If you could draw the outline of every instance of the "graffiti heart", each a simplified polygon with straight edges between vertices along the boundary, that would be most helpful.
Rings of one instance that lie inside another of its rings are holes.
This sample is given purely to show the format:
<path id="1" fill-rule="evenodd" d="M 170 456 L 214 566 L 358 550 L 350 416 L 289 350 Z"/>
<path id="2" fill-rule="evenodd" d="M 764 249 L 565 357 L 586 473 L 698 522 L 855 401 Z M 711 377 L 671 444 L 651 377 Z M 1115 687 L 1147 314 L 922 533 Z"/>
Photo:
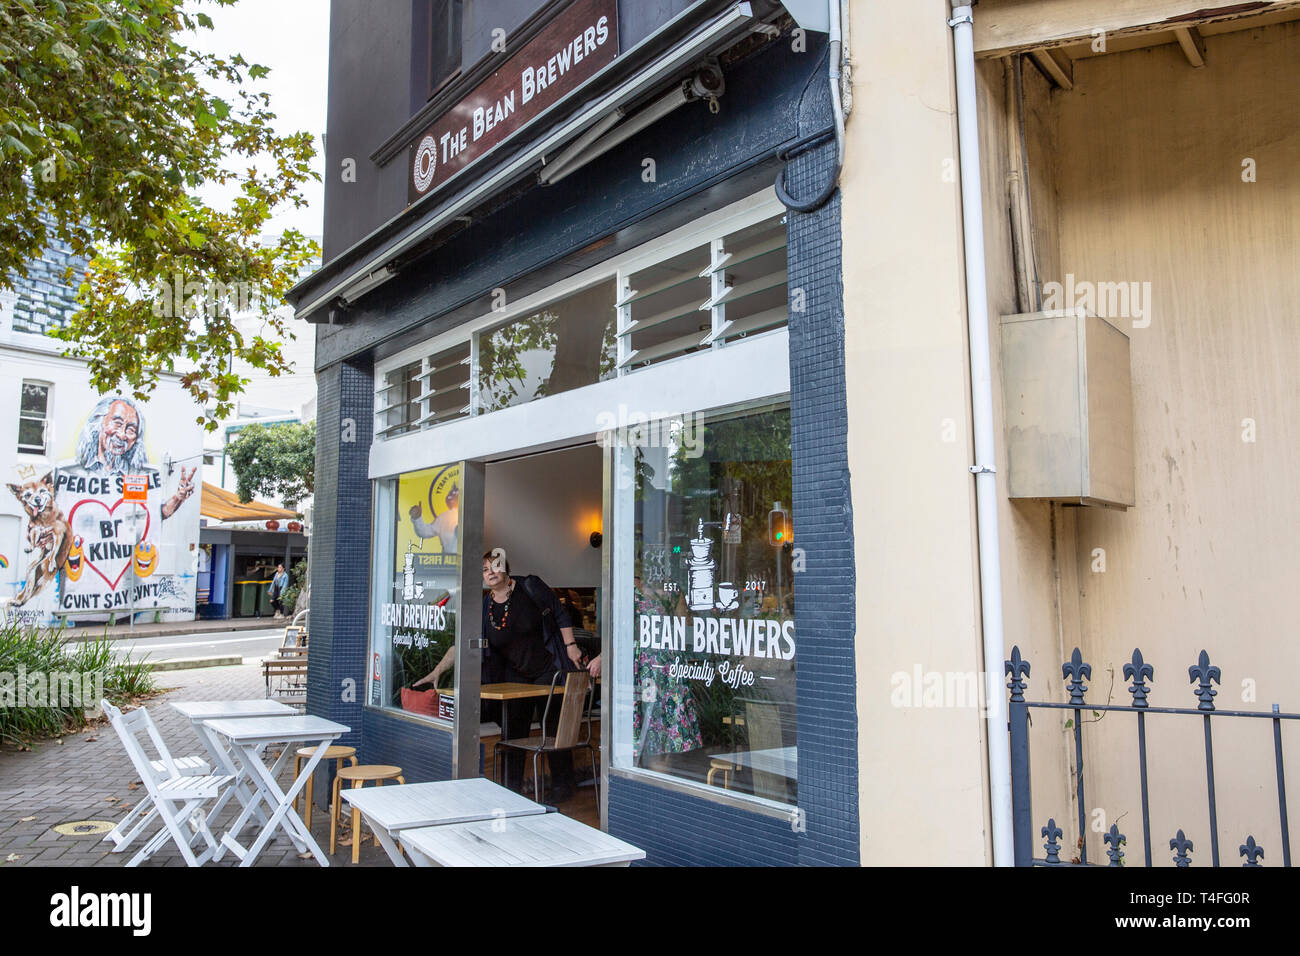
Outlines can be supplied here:
<path id="1" fill-rule="evenodd" d="M 69 513 L 68 520 L 74 533 L 84 540 L 83 560 L 86 566 L 102 578 L 110 589 L 116 589 L 131 564 L 134 553 L 134 535 L 123 536 L 122 543 L 118 543 L 118 530 L 124 521 L 135 519 L 137 514 L 144 514 L 144 527 L 139 537 L 141 541 L 147 540 L 150 530 L 151 520 L 148 508 L 136 511 L 133 503 L 119 500 L 110 507 L 100 500 L 88 497 L 75 503 Z M 116 510 L 124 504 L 128 506 L 129 517 L 115 517 Z"/>

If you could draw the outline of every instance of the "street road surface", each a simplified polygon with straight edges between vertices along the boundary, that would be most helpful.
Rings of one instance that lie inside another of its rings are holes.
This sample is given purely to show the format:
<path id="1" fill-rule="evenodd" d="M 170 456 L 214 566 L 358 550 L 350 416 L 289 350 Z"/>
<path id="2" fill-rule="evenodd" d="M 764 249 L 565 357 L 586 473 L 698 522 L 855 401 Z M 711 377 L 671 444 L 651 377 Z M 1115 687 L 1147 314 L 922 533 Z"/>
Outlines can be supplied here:
<path id="1" fill-rule="evenodd" d="M 114 651 L 120 657 L 129 656 L 137 660 L 146 654 L 153 661 L 235 656 L 241 656 L 248 662 L 265 657 L 281 644 L 284 632 L 282 626 L 273 630 L 213 631 L 188 635 L 171 635 L 148 638 L 122 638 L 114 641 Z"/>

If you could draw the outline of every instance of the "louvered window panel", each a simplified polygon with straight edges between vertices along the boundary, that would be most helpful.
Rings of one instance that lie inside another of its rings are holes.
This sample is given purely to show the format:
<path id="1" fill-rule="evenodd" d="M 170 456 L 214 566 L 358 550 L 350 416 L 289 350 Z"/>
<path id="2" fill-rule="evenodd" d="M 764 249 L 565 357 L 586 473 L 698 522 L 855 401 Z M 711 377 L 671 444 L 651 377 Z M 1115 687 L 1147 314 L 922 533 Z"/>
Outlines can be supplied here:
<path id="1" fill-rule="evenodd" d="M 719 237 L 702 246 L 620 276 L 619 311 L 619 369 L 630 371 L 787 325 L 790 305 L 786 261 L 786 217 L 777 216 Z"/>
<path id="2" fill-rule="evenodd" d="M 704 341 L 711 329 L 711 319 L 706 303 L 710 296 L 709 265 L 709 247 L 702 246 L 629 274 L 620 298 L 620 329 L 625 345 L 619 367 L 635 369 L 676 357 L 704 347 Z"/>
<path id="3" fill-rule="evenodd" d="M 419 398 L 423 405 L 423 414 L 416 421 L 417 426 L 426 427 L 470 414 L 471 362 L 471 347 L 468 341 L 430 356 L 423 371 L 418 377 L 421 387 Z"/>
<path id="4" fill-rule="evenodd" d="M 376 437 L 389 438 L 414 430 L 421 415 L 419 398 L 420 388 L 419 377 L 423 363 L 415 362 L 390 371 L 384 375 L 376 391 L 376 414 L 375 431 Z"/>

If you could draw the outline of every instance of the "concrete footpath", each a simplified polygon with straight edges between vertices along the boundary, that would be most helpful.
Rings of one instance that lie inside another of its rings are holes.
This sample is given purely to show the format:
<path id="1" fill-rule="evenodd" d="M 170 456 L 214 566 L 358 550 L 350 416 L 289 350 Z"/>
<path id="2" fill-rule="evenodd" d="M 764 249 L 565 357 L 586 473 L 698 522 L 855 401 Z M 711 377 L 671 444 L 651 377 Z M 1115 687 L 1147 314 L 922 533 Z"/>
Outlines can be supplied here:
<path id="1" fill-rule="evenodd" d="M 117 822 L 146 794 L 116 733 L 105 720 L 59 741 L 45 741 L 29 753 L 7 745 L 0 752 L 0 867 L 31 866 L 123 866 L 142 844 L 137 842 L 122 853 L 111 853 L 101 834 L 61 836 L 51 828 L 59 824 L 87 821 Z M 158 674 L 158 684 L 171 690 L 146 702 L 150 713 L 173 756 L 205 753 L 187 720 L 166 704 L 168 700 L 263 699 L 264 685 L 259 664 L 177 671 Z M 289 839 L 279 835 L 258 858 L 256 866 L 318 866 L 314 859 L 301 860 Z M 327 854 L 329 849 L 329 818 L 319 807 L 313 814 L 312 834 Z M 143 866 L 184 866 L 184 861 L 171 842 Z M 370 838 L 361 849 L 361 865 L 392 865 Z M 239 805 L 233 799 L 213 826 L 217 836 L 232 823 Z M 350 840 L 331 857 L 331 865 L 351 865 Z M 240 841 L 248 846 L 257 832 L 252 824 L 244 830 Z M 235 866 L 239 862 L 229 853 L 214 866 Z M 292 775 L 292 759 L 279 784 L 286 789 Z M 324 773 L 316 778 L 323 787 Z"/>

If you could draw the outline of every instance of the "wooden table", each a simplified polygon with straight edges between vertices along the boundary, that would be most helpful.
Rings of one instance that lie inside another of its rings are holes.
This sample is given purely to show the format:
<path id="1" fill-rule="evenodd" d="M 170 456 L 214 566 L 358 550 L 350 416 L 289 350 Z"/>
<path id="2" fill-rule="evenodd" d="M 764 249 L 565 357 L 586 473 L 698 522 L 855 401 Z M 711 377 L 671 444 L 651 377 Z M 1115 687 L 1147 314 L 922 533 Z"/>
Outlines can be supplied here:
<path id="1" fill-rule="evenodd" d="M 626 866 L 645 857 L 644 851 L 610 835 L 557 813 L 547 813 L 484 821 L 400 830 L 398 838 L 417 866 Z"/>
<path id="2" fill-rule="evenodd" d="M 502 702 L 501 740 L 510 739 L 508 733 L 507 709 L 503 702 L 532 698 L 545 697 L 551 693 L 551 685 L 514 682 L 503 682 L 480 685 L 480 700 L 493 700 Z M 555 687 L 556 696 L 563 696 L 565 689 L 565 681 L 558 681 Z"/>
<path id="3" fill-rule="evenodd" d="M 258 788 L 251 807 L 247 805 L 229 830 L 221 836 L 221 846 L 240 856 L 240 867 L 250 866 L 273 836 L 276 828 L 282 828 L 299 850 L 310 850 L 322 867 L 330 865 L 328 858 L 316 842 L 300 817 L 292 811 L 293 799 L 314 771 L 331 743 L 351 729 L 346 726 L 317 716 L 296 715 L 208 719 L 205 728 L 231 741 L 233 755 L 241 770 Z M 315 745 L 316 749 L 287 791 L 280 791 L 277 778 L 297 749 L 292 744 Z M 237 842 L 239 834 L 254 812 L 260 799 L 265 799 L 273 811 L 252 845 L 246 849 Z M 272 742 L 284 742 L 285 746 L 274 766 L 268 769 L 261 757 L 262 748 Z"/>
<path id="4" fill-rule="evenodd" d="M 483 777 L 365 789 L 342 790 L 340 795 L 358 811 L 374 833 L 394 865 L 404 867 L 409 865 L 396 841 L 399 831 L 479 821 L 498 821 L 514 817 L 544 814 L 548 809 Z M 359 830 L 354 828 L 354 841 L 360 839 Z"/>

